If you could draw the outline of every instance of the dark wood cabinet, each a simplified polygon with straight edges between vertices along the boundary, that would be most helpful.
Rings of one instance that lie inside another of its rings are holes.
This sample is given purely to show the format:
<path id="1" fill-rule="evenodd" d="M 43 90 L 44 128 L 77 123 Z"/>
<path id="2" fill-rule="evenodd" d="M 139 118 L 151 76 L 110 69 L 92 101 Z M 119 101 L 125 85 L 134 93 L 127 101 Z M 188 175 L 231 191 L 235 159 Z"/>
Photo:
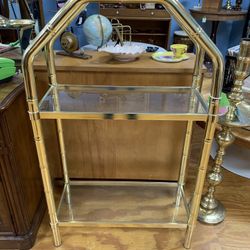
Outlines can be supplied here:
<path id="1" fill-rule="evenodd" d="M 127 25 L 131 26 L 132 32 L 132 41 L 138 42 L 142 42 L 157 45 L 166 48 L 168 47 L 169 35 L 170 30 L 171 18 L 170 14 L 164 9 L 151 9 L 129 8 L 119 8 L 105 7 L 105 5 L 100 5 L 100 14 L 105 16 L 111 19 L 118 19 L 123 25 Z"/>
<path id="2" fill-rule="evenodd" d="M 11 218 L 8 207 L 6 197 L 4 192 L 3 187 L 2 181 L 0 181 L 0 230 L 1 234 L 6 234 L 13 235 L 13 227 L 12 223 Z"/>
<path id="3" fill-rule="evenodd" d="M 21 75 L 14 77 L 9 83 L 0 83 L 0 249 L 29 249 L 33 246 L 38 228 L 42 219 L 46 207 L 44 198 L 40 173 L 29 117 L 27 111 L 23 81 Z"/>

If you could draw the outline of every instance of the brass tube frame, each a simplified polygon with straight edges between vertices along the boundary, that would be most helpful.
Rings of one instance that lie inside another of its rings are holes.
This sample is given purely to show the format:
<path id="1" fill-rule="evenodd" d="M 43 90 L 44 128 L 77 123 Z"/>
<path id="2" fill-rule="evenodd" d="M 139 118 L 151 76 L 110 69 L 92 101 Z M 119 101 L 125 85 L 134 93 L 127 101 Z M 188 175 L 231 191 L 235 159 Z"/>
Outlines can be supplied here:
<path id="1" fill-rule="evenodd" d="M 64 181 L 67 186 L 66 190 L 67 194 L 67 201 L 70 206 L 71 203 L 70 195 L 69 178 L 67 164 L 66 156 L 66 152 L 64 139 L 63 132 L 62 120 L 60 119 L 56 119 L 57 130 L 59 143 L 61 159 L 63 170 L 64 177 Z M 55 37 L 46 45 L 45 50 L 45 52 L 46 62 L 48 70 L 49 76 L 49 81 L 52 86 L 55 87 L 57 86 L 56 71 L 55 67 L 54 52 L 53 47 L 56 39 Z M 58 94 L 55 88 L 53 88 L 53 95 L 54 105 L 55 107 L 57 112 L 60 112 L 60 106 Z"/>
<path id="2" fill-rule="evenodd" d="M 179 206 L 181 199 L 181 191 L 184 187 L 185 183 L 186 170 L 188 162 L 188 157 L 190 149 L 192 134 L 193 126 L 193 122 L 188 120 L 186 128 L 186 136 L 185 138 L 183 151 L 181 164 L 178 183 L 179 183 L 176 202 L 176 205 Z M 205 53 L 204 51 L 198 43 L 192 38 L 191 39 L 195 45 L 196 51 L 196 56 L 194 72 L 193 71 L 192 87 L 198 91 L 201 89 L 202 81 L 203 79 L 202 74 L 202 70 Z M 196 95 L 193 91 L 190 99 L 189 112 L 194 114 L 195 110 L 195 99 Z"/>
<path id="3" fill-rule="evenodd" d="M 191 141 L 192 135 L 193 121 L 188 121 L 187 124 L 183 150 L 182 157 L 181 165 L 180 170 L 178 184 L 178 188 L 176 200 L 176 206 L 179 206 L 180 204 L 182 194 L 181 196 L 181 194 L 183 187 L 185 184 L 185 177 L 187 165 L 189 152 Z"/>
<path id="4" fill-rule="evenodd" d="M 61 240 L 58 225 L 58 221 L 56 212 L 51 179 L 49 172 L 44 141 L 39 112 L 36 84 L 33 66 L 33 62 L 36 55 L 46 46 L 49 53 L 49 56 L 47 61 L 50 75 L 50 80 L 52 84 L 56 84 L 56 75 L 54 63 L 54 58 L 52 48 L 53 42 L 71 21 L 85 8 L 87 4 L 97 2 L 93 0 L 69 0 L 56 14 L 51 20 L 43 29 L 26 50 L 23 56 L 22 64 L 26 94 L 31 121 L 36 144 L 45 192 L 54 240 L 55 245 L 58 246 L 61 244 Z M 194 194 L 190 210 L 190 214 L 188 222 L 185 243 L 185 247 L 189 248 L 191 243 L 191 239 L 198 213 L 200 200 L 205 177 L 211 144 L 217 119 L 217 114 L 224 70 L 224 65 L 222 55 L 214 44 L 198 24 L 177 0 L 150 0 L 150 2 L 161 4 L 165 7 L 187 33 L 195 43 L 197 49 L 199 45 L 198 50 L 199 57 L 196 61 L 193 84 L 195 88 L 198 86 L 202 60 L 201 55 L 204 51 L 209 55 L 213 63 L 214 73 L 211 91 L 211 95 L 204 142 Z M 62 125 L 60 118 L 57 121 L 60 144 L 62 152 L 61 156 L 65 167 L 64 171 L 65 181 L 68 181 L 67 177 L 65 152 L 63 136 Z M 121 3 L 144 3 L 143 0 L 122 0 Z M 118 0 L 109 0 L 101 2 L 116 3 Z M 188 144 L 189 139 L 185 140 Z"/>
<path id="5" fill-rule="evenodd" d="M 193 77 L 193 83 L 192 85 L 194 89 L 200 90 L 201 88 L 203 78 L 202 75 L 202 70 L 204 59 L 205 53 L 203 49 L 197 44 L 196 45 L 196 56 L 195 67 Z"/>

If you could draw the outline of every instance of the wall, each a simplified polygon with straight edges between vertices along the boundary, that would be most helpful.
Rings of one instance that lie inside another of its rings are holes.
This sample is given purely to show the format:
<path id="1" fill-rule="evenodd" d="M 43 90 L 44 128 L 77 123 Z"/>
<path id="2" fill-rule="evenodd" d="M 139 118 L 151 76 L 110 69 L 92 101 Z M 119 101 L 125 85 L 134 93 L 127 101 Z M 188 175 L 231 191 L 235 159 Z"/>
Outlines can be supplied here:
<path id="1" fill-rule="evenodd" d="M 228 48 L 233 46 L 239 44 L 242 34 L 244 25 L 244 21 L 229 21 L 225 22 L 221 22 L 218 29 L 217 38 L 217 46 L 221 51 L 224 56 L 226 53 Z M 43 2 L 45 14 L 45 19 L 47 23 L 55 13 L 57 9 L 56 6 L 56 1 L 52 0 L 44 0 Z M 85 42 L 82 30 L 82 26 L 77 27 L 74 23 L 72 25 L 74 33 L 78 35 L 80 42 L 81 47 Z M 198 4 L 198 0 L 179 0 L 184 6 L 188 10 Z M 96 4 L 90 4 L 87 9 L 87 14 L 88 16 L 94 13 L 98 13 L 98 8 Z M 211 29 L 211 22 L 203 23 L 199 22 L 202 28 L 210 35 Z M 179 29 L 177 23 L 173 20 L 171 28 L 171 36 L 170 43 L 174 42 L 173 41 L 173 35 L 174 31 Z M 242 8 L 248 9 L 250 2 L 249 0 L 243 0 Z M 59 44 L 57 43 L 56 47 L 58 48 Z M 236 0 L 232 0 L 233 3 Z"/>
<path id="2" fill-rule="evenodd" d="M 43 4 L 45 20 L 46 23 L 53 17 L 58 10 L 56 3 L 56 0 L 43 0 Z M 73 33 L 77 35 L 79 42 L 80 47 L 86 44 L 83 33 L 82 26 L 77 26 L 76 23 L 77 19 L 73 21 L 70 26 L 72 29 Z M 87 16 L 89 16 L 93 14 L 98 13 L 98 4 L 89 4 L 87 7 Z M 60 44 L 58 40 L 57 40 L 55 44 L 55 49 L 59 49 L 60 48 Z"/>

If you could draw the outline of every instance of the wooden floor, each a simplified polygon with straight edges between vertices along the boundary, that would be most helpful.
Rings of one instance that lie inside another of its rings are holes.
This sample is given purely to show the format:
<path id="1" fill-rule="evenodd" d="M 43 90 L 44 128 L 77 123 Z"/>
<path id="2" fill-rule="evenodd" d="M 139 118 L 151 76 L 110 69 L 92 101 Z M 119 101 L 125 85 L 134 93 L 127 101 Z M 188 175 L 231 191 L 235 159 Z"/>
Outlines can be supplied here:
<path id="1" fill-rule="evenodd" d="M 31 249 L 38 250 L 47 250 L 51 249 L 64 250 L 153 250 L 172 250 L 183 249 L 184 230 L 162 229 L 120 229 L 98 228 L 60 228 L 63 241 L 63 245 L 57 248 L 53 247 L 52 236 L 47 215 L 44 220 L 40 228 L 35 246 Z M 235 175 L 223 169 L 224 175 L 224 180 L 221 186 L 217 187 L 216 195 L 220 201 L 224 204 L 227 209 L 226 219 L 223 223 L 213 226 L 205 225 L 198 223 L 193 238 L 192 249 L 197 250 L 234 250 L 232 249 L 246 250 L 250 250 L 250 180 Z M 190 190 L 193 185 L 194 175 L 196 166 L 199 159 L 198 152 L 201 146 L 200 142 L 202 129 L 197 126 L 192 145 L 192 151 L 188 176 L 187 185 Z M 211 167 L 212 161 L 209 162 Z"/>

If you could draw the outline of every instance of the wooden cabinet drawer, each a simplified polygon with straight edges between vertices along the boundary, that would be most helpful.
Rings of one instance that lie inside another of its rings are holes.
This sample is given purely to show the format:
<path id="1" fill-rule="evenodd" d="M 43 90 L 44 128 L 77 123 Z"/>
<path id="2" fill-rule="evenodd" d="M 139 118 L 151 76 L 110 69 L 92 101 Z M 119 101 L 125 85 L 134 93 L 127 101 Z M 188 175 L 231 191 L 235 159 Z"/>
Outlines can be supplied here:
<path id="1" fill-rule="evenodd" d="M 13 232 L 12 221 L 11 222 L 11 217 L 9 213 L 9 209 L 7 203 L 6 197 L 4 192 L 3 187 L 1 180 L 0 181 L 0 234 L 4 233 L 8 233 L 8 234 Z"/>
<path id="2" fill-rule="evenodd" d="M 100 14 L 105 15 L 103 16 L 112 17 L 110 18 L 116 17 L 122 19 L 124 18 L 129 19 L 129 18 L 134 19 L 146 19 L 150 18 L 159 19 L 169 19 L 171 18 L 168 12 L 164 10 L 152 9 L 153 10 L 146 9 L 148 10 L 134 9 L 129 9 L 109 8 L 103 8 L 105 9 L 100 9 Z"/>

